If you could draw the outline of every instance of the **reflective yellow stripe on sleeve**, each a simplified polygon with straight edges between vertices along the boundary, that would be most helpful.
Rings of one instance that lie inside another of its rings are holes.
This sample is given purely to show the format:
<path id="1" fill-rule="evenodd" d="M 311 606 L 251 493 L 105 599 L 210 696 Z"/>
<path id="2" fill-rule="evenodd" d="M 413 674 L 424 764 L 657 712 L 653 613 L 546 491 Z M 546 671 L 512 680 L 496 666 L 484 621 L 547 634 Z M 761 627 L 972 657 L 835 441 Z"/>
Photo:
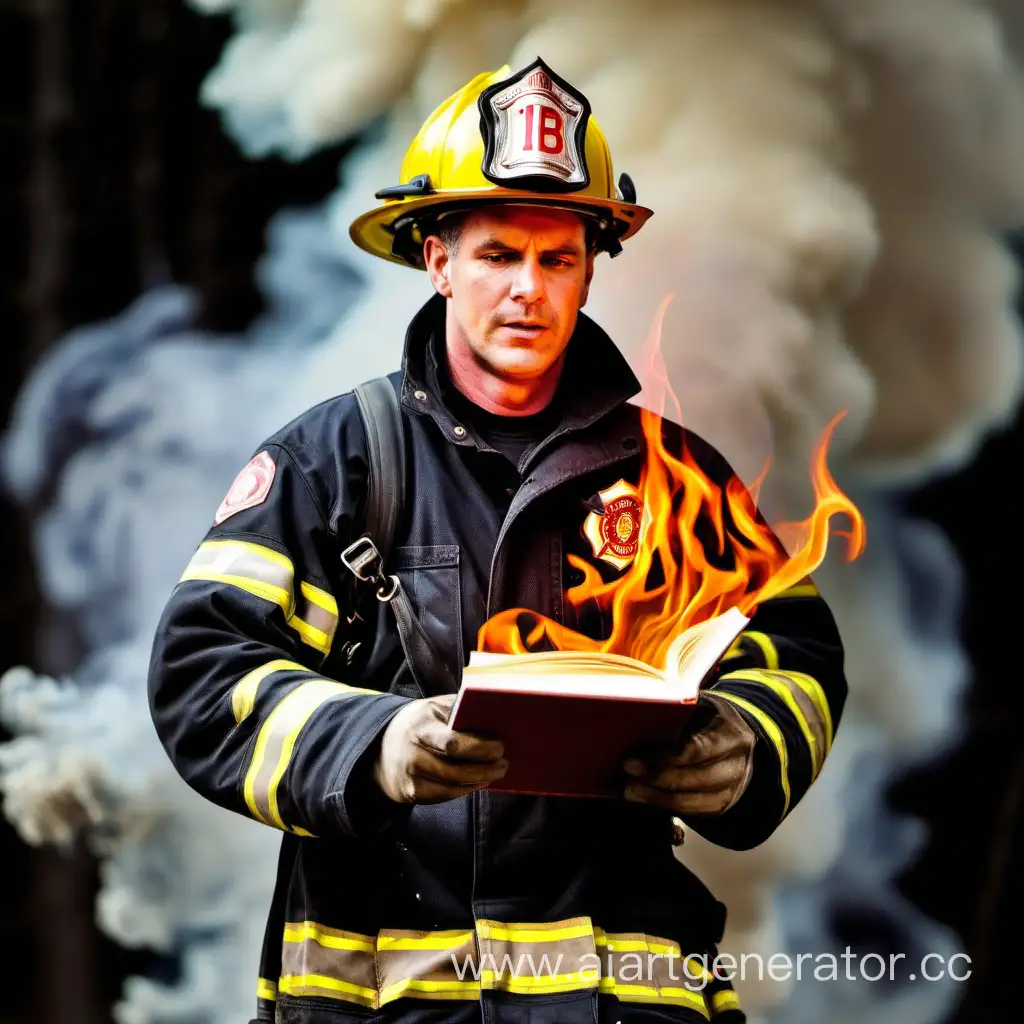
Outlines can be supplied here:
<path id="1" fill-rule="evenodd" d="M 813 597 L 821 596 L 817 586 L 812 583 L 797 584 L 781 592 L 769 600 L 776 600 L 788 598 Z"/>
<path id="2" fill-rule="evenodd" d="M 784 800 L 783 804 L 782 819 L 788 814 L 791 798 L 791 792 L 788 774 L 789 766 L 788 751 L 785 738 L 778 726 L 769 715 L 749 701 L 734 694 L 716 689 L 711 691 L 717 696 L 727 700 L 747 711 L 761 726 L 777 751 L 780 765 L 780 783 Z"/>
<path id="3" fill-rule="evenodd" d="M 738 994 L 732 990 L 717 991 L 711 995 L 711 1009 L 714 1014 L 719 1014 L 729 1010 L 740 1010 L 740 1000 Z"/>
<path id="4" fill-rule="evenodd" d="M 277 659 L 259 666 L 248 673 L 236 684 L 231 693 L 231 705 L 236 724 L 241 723 L 251 712 L 254 706 L 260 683 L 268 676 L 278 671 L 295 670 L 308 672 L 308 668 L 296 662 L 283 659 Z"/>
<path id="5" fill-rule="evenodd" d="M 290 628 L 297 632 L 301 640 L 326 656 L 330 651 L 338 622 L 337 602 L 331 594 L 305 581 L 300 582 L 298 598 L 294 586 L 295 569 L 290 558 L 268 547 L 247 541 L 219 540 L 204 542 L 194 554 L 178 582 L 209 581 L 235 587 L 280 607 Z"/>
<path id="6" fill-rule="evenodd" d="M 289 558 L 269 548 L 249 542 L 227 540 L 203 542 L 194 554 L 179 581 L 213 581 L 236 587 L 280 606 L 287 616 L 292 610 L 294 567 Z"/>
<path id="7" fill-rule="evenodd" d="M 277 995 L 277 986 L 272 982 L 263 978 L 259 978 L 257 984 L 257 997 L 259 1000 L 276 1001 Z"/>
<path id="8" fill-rule="evenodd" d="M 814 705 L 821 721 L 825 732 L 825 751 L 828 752 L 833 742 L 833 723 L 829 703 L 821 684 L 813 677 L 806 673 L 794 671 L 786 671 L 785 676 L 802 689 Z"/>
<path id="9" fill-rule="evenodd" d="M 740 634 L 719 661 L 724 662 L 746 655 L 754 657 L 754 653 L 751 649 L 752 644 L 759 652 L 763 663 L 762 667 L 770 670 L 778 668 L 780 662 L 778 651 L 770 636 L 762 632 L 749 630 Z M 745 650 L 742 640 L 750 640 Z"/>
<path id="10" fill-rule="evenodd" d="M 812 777 L 817 777 L 831 744 L 831 718 L 827 710 L 827 701 L 819 684 L 808 674 L 777 671 L 763 671 L 751 669 L 741 669 L 723 676 L 722 681 L 734 679 L 755 682 L 767 687 L 783 701 L 793 715 L 806 740 L 812 761 Z M 812 695 L 815 690 L 820 700 L 816 700 Z M 822 716 L 822 706 L 826 712 Z"/>
<path id="11" fill-rule="evenodd" d="M 756 631 L 746 631 L 740 636 L 745 636 L 752 640 L 760 650 L 765 662 L 765 668 L 770 669 L 777 669 L 779 666 L 779 655 L 774 643 L 768 635 L 762 632 Z"/>
<path id="12" fill-rule="evenodd" d="M 303 641 L 325 655 L 329 653 L 338 622 L 338 609 L 336 601 L 332 595 L 304 581 L 300 585 L 300 597 L 297 608 L 289 618 L 289 623 L 299 634 Z"/>
<path id="13" fill-rule="evenodd" d="M 282 820 L 278 805 L 277 792 L 280 781 L 288 767 L 296 740 L 310 718 L 326 701 L 354 694 L 377 694 L 378 691 L 353 687 L 323 678 L 314 678 L 301 684 L 283 697 L 270 713 L 260 728 L 250 764 L 244 780 L 244 794 L 247 806 L 256 819 L 283 830 L 310 834 L 296 828 L 290 829 Z"/>

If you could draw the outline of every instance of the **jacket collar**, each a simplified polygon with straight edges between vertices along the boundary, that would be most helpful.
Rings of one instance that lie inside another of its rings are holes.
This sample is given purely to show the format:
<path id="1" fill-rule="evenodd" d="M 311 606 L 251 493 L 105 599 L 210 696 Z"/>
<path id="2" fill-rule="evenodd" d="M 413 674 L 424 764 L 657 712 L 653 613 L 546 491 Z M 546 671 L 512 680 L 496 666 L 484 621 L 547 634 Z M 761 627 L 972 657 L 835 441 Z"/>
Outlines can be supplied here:
<path id="1" fill-rule="evenodd" d="M 596 422 L 640 391 L 640 384 L 626 360 L 606 333 L 590 318 L 581 312 L 569 343 L 559 391 L 562 414 L 556 433 L 579 430 Z M 411 322 L 406 334 L 402 363 L 403 377 L 401 397 L 402 405 L 414 412 L 430 415 L 453 444 L 481 446 L 479 440 L 457 421 L 438 390 L 436 374 L 431 372 L 431 359 L 443 360 L 445 298 L 435 293 L 421 308 Z"/>

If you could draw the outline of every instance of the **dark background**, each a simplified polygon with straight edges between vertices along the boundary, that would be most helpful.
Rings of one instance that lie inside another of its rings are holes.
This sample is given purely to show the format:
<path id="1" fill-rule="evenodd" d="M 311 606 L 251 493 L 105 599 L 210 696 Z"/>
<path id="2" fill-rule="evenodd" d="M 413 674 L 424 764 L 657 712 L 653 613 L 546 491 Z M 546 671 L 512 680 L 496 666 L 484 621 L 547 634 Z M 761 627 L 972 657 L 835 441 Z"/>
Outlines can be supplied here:
<path id="1" fill-rule="evenodd" d="M 219 331 L 241 330 L 261 308 L 251 270 L 263 247 L 267 218 L 281 206 L 311 203 L 335 189 L 344 149 L 336 148 L 296 165 L 277 160 L 246 161 L 223 133 L 216 116 L 196 104 L 198 86 L 231 32 L 227 20 L 201 17 L 174 0 L 0 0 L 0 353 L 0 423 L 6 424 L 21 383 L 44 352 L 70 327 L 117 314 L 146 288 L 170 279 L 196 288 L 202 300 L 202 326 Z M 968 701 L 966 738 L 953 754 L 902 782 L 890 795 L 896 808 L 924 817 L 932 831 L 927 850 L 901 881 L 902 889 L 925 913 L 957 930 L 974 965 L 963 1000 L 949 1024 L 1017 1019 L 1015 927 L 1024 904 L 1024 887 L 1017 872 L 1023 840 L 1024 750 L 1017 725 L 1024 703 L 1015 638 L 1019 630 L 1014 612 L 1023 545 L 1016 510 L 1006 499 L 1024 462 L 1024 424 L 991 438 L 972 467 L 911 497 L 910 508 L 944 527 L 966 563 L 968 592 L 963 629 L 975 670 Z M 92 922 L 97 870 L 88 853 L 29 848 L 0 820 L 0 863 L 5 864 L 0 936 L 7 978 L 0 1020 L 8 1024 L 108 1024 L 125 973 L 171 967 L 119 949 L 100 936 Z M 33 644 L 46 616 L 34 579 L 29 543 L 30 514 L 0 496 L 0 672 L 15 663 L 59 671 Z"/>

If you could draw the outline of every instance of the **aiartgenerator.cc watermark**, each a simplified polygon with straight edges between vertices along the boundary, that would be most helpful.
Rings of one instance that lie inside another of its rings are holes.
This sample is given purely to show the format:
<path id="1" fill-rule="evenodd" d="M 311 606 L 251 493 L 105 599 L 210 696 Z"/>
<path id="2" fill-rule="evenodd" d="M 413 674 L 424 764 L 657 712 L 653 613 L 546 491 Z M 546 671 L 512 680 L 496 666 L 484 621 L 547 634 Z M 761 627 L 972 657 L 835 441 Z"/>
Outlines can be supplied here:
<path id="1" fill-rule="evenodd" d="M 672 981 L 696 992 L 717 981 L 731 983 L 768 979 L 778 982 L 812 980 L 819 982 L 855 981 L 966 982 L 971 976 L 970 955 L 961 952 L 948 956 L 931 952 L 913 961 L 904 953 L 856 953 L 848 946 L 843 953 L 777 953 L 765 958 L 757 953 L 683 955 L 679 953 L 628 952 L 617 954 L 614 970 L 616 983 L 660 986 Z M 499 960 L 491 954 L 451 956 L 454 971 L 460 981 L 491 979 L 549 979 L 583 986 L 597 984 L 609 971 L 605 958 L 596 953 L 583 954 L 567 965 L 564 955 L 522 953 L 514 957 L 507 953 Z"/>

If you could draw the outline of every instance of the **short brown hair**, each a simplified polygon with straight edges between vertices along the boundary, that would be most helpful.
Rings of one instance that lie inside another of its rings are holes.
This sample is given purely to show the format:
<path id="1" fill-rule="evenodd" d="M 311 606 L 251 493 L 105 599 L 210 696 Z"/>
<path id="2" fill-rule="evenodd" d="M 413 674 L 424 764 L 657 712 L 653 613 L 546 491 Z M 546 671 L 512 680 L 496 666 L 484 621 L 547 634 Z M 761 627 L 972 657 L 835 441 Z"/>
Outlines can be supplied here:
<path id="1" fill-rule="evenodd" d="M 444 245 L 450 258 L 457 255 L 461 241 L 462 229 L 466 214 L 465 212 L 456 212 L 443 217 L 433 223 L 427 233 L 436 235 Z"/>

